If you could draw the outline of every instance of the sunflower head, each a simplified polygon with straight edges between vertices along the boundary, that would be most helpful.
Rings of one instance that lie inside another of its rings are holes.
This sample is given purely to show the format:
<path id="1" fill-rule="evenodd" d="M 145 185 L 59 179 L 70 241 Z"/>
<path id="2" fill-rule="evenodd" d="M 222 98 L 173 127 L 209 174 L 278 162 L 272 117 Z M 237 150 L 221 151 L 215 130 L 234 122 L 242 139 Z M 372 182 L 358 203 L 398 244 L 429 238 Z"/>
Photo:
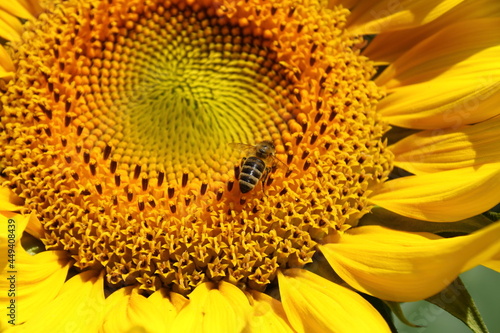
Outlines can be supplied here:
<path id="1" fill-rule="evenodd" d="M 391 155 L 382 136 L 389 129 L 374 110 L 383 94 L 370 79 L 376 73 L 372 64 L 359 53 L 364 40 L 344 33 L 347 11 L 341 8 L 326 10 L 314 2 L 299 6 L 293 1 L 270 2 L 249 0 L 243 5 L 227 1 L 69 1 L 55 1 L 37 20 L 27 23 L 21 41 L 9 48 L 17 69 L 14 78 L 6 85 L 2 96 L 0 165 L 6 178 L 3 182 L 25 201 L 25 212 L 34 212 L 43 225 L 45 248 L 69 251 L 77 270 L 104 270 L 109 288 L 138 284 L 145 294 L 163 287 L 186 295 L 203 281 L 227 281 L 244 288 L 262 290 L 274 280 L 279 269 L 307 265 L 324 237 L 353 224 L 371 209 L 366 200 L 374 186 L 386 180 L 391 167 Z M 268 178 L 246 194 L 239 191 L 238 178 L 241 152 L 230 147 L 233 142 L 254 145 L 267 139 L 276 146 L 276 158 L 287 167 L 272 169 Z"/>

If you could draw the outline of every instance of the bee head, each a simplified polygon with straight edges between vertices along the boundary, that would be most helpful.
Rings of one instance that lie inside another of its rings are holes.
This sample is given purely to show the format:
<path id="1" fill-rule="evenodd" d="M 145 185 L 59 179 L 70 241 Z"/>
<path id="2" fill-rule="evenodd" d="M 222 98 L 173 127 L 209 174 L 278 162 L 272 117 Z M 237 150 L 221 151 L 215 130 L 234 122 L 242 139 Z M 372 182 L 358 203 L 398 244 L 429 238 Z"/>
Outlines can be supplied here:
<path id="1" fill-rule="evenodd" d="M 275 148 L 274 144 L 270 141 L 262 141 L 256 145 L 256 151 L 258 156 L 262 158 L 266 158 L 270 156 L 275 154 Z"/>

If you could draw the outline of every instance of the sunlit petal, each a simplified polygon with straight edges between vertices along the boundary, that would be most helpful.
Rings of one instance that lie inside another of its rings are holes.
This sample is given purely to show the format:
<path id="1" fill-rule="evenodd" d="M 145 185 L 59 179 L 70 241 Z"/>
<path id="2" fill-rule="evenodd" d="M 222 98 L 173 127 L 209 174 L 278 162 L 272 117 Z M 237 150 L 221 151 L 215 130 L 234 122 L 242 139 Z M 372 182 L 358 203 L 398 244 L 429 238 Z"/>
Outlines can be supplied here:
<path id="1" fill-rule="evenodd" d="M 336 6 L 340 5 L 351 10 L 352 10 L 357 7 L 360 2 L 362 2 L 362 0 L 324 0 L 323 2 L 325 7 L 330 8 L 330 9 Z"/>
<path id="2" fill-rule="evenodd" d="M 500 200 L 500 162 L 436 173 L 398 178 L 387 182 L 370 197 L 371 202 L 404 216 L 424 220 L 438 222 L 453 222 L 479 214 L 495 206 Z"/>
<path id="3" fill-rule="evenodd" d="M 97 332 L 102 323 L 104 310 L 104 301 L 103 278 L 95 276 L 95 271 L 86 271 L 75 276 L 66 282 L 56 297 L 52 300 L 48 301 L 46 305 L 39 307 L 32 311 L 31 316 L 25 324 L 13 327 L 6 332 L 65 332 L 67 331 L 75 333 Z M 51 289 L 48 284 L 45 289 Z"/>
<path id="4" fill-rule="evenodd" d="M 500 253 L 497 255 L 492 257 L 491 260 L 489 260 L 483 264 L 485 266 L 500 273 Z"/>
<path id="5" fill-rule="evenodd" d="M 17 17 L 13 16 L 5 11 L 0 10 L 0 37 L 7 40 L 12 41 L 18 41 L 22 32 L 22 24 Z"/>
<path id="6" fill-rule="evenodd" d="M 374 34 L 386 31 L 394 31 L 413 27 L 423 25 L 436 19 L 464 0 L 447 0 L 441 1 L 419 0 L 394 1 L 390 0 L 384 0 L 382 1 L 361 1 L 358 5 L 353 8 L 353 15 L 350 19 L 349 31 L 354 34 Z"/>
<path id="7" fill-rule="evenodd" d="M 12 0 L 10 1 L 2 1 L 2 3 L 0 3 L 0 11 L 3 11 L 11 14 L 11 15 L 26 19 L 32 19 L 33 17 L 31 13 L 23 6 L 21 4 L 19 0 Z"/>
<path id="8" fill-rule="evenodd" d="M 376 62 L 385 64 L 393 62 L 405 53 L 423 40 L 435 34 L 446 27 L 454 24 L 457 22 L 463 22 L 480 18 L 496 17 L 500 17 L 500 3 L 496 0 L 476 0 L 472 1 L 463 1 L 439 18 L 425 25 L 409 29 L 394 31 L 389 31 L 376 36 L 362 53 Z M 473 24 L 469 22 L 469 27 Z"/>
<path id="9" fill-rule="evenodd" d="M 465 236 L 443 239 L 429 233 L 414 233 L 397 231 L 378 226 L 368 226 L 351 229 L 339 237 L 339 241 L 319 246 L 321 251 L 332 267 L 348 284 L 365 293 L 387 300 L 402 302 L 420 300 L 436 294 L 448 285 L 461 273 L 486 262 L 500 253 L 500 245 L 498 241 L 500 233 L 500 223 L 495 223 L 475 233 Z"/>
<path id="10" fill-rule="evenodd" d="M 20 208 L 23 204 L 23 200 L 21 199 L 9 189 L 4 187 L 0 187 L 0 211 L 11 211 L 9 212 L 19 211 Z"/>
<path id="11" fill-rule="evenodd" d="M 381 102 L 380 109 L 384 117 L 392 124 L 403 127 L 421 129 L 454 128 L 483 121 L 499 114 L 498 105 L 500 101 L 500 69 L 496 63 L 500 49 L 500 30 L 496 28 L 500 25 L 500 18 L 488 18 L 464 22 L 459 22 L 444 29 L 414 47 L 395 61 L 376 80 L 377 84 L 387 87 L 390 95 Z"/>
<path id="12" fill-rule="evenodd" d="M 104 323 L 101 332 L 126 332 L 132 327 L 142 327 L 149 332 L 168 332 L 173 321 L 177 314 L 177 309 L 170 300 L 168 294 L 165 290 L 159 290 L 147 298 L 138 294 L 137 290 L 132 287 L 119 289 L 106 299 L 106 310 Z"/>
<path id="13" fill-rule="evenodd" d="M 13 268 L 8 266 L 0 274 L 0 290 L 9 290 L 10 280 L 15 281 L 14 297 L 9 297 L 7 293 L 0 294 L 0 303 L 3 309 L 9 303 L 11 299 L 15 298 L 17 309 L 14 323 L 19 324 L 28 321 L 42 308 L 54 299 L 63 286 L 69 267 L 69 259 L 67 253 L 62 251 L 48 251 L 40 253 L 34 256 L 28 255 L 19 244 L 16 248 Z M 5 320 L 4 316 L 1 321 Z"/>
<path id="14" fill-rule="evenodd" d="M 217 331 L 224 332 L 241 332 L 247 324 L 248 317 L 251 316 L 251 308 L 246 297 L 243 292 L 233 285 L 227 284 L 221 285 L 221 290 L 214 288 L 213 284 L 209 283 L 203 283 L 196 288 L 189 296 L 190 300 L 188 304 L 180 311 L 172 326 L 172 332 L 213 332 Z M 240 299 L 240 302 L 236 301 L 236 299 Z"/>
<path id="15" fill-rule="evenodd" d="M 14 66 L 10 57 L 10 56 L 2 45 L 0 45 L 0 78 L 7 80 L 8 80 L 12 77 L 14 70 Z"/>
<path id="16" fill-rule="evenodd" d="M 221 281 L 219 284 L 218 289 L 222 296 L 226 299 L 233 309 L 236 315 L 238 322 L 248 322 L 248 321 L 252 314 L 252 310 L 247 297 L 242 291 L 241 289 L 237 287 L 233 284 L 227 282 Z"/>
<path id="17" fill-rule="evenodd" d="M 391 151 L 395 154 L 395 164 L 399 167 L 404 169 L 414 174 L 424 174 L 475 166 L 483 164 L 500 162 L 500 151 L 498 148 L 498 138 L 500 138 L 500 116 L 485 122 L 470 126 L 466 126 L 458 130 L 426 131 L 417 133 L 399 141 L 390 147 Z"/>
<path id="18" fill-rule="evenodd" d="M 45 236 L 44 235 L 44 231 L 40 221 L 39 220 L 33 212 L 30 216 L 29 221 L 26 227 L 25 231 L 38 239 L 40 239 Z"/>
<path id="19" fill-rule="evenodd" d="M 298 332 L 389 332 L 387 325 L 379 313 L 365 300 L 361 296 L 350 290 L 303 269 L 290 269 L 278 274 L 280 290 L 284 309 L 293 328 Z"/>
<path id="20" fill-rule="evenodd" d="M 263 293 L 255 291 L 250 291 L 249 297 L 251 297 L 253 310 L 253 316 L 249 324 L 248 331 L 257 333 L 261 332 L 280 333 L 290 333 L 294 332 L 291 327 L 287 319 L 287 317 L 282 305 L 279 301 Z"/>
<path id="21" fill-rule="evenodd" d="M 4 11 L 20 18 L 28 19 L 32 19 L 37 16 L 42 12 L 42 8 L 40 4 L 40 0 L 12 0 L 8 1 L 2 1 L 2 4 L 0 4 L 0 10 Z"/>
<path id="22" fill-rule="evenodd" d="M 491 260 L 483 264 L 483 266 L 485 266 L 491 269 L 496 271 L 496 272 L 500 273 L 500 259 L 496 259 L 498 260 Z"/>

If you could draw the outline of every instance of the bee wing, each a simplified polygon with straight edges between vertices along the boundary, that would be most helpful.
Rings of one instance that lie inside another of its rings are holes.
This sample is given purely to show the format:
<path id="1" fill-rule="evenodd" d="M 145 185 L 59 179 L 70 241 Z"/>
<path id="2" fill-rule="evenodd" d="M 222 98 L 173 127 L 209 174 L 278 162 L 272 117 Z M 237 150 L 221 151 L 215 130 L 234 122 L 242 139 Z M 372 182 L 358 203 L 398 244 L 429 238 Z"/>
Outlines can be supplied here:
<path id="1" fill-rule="evenodd" d="M 255 146 L 249 144 L 237 143 L 229 143 L 229 146 L 236 150 L 240 151 L 247 152 L 254 150 L 255 150 Z"/>

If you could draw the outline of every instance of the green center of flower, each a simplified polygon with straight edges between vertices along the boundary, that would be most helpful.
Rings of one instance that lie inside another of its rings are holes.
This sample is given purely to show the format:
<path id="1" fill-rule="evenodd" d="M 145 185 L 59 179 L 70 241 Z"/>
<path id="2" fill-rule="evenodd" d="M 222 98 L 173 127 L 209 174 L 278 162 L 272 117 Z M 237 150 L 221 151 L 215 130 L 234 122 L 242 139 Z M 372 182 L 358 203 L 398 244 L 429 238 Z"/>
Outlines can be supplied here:
<path id="1" fill-rule="evenodd" d="M 6 147 L 0 156 L 0 164 L 8 180 L 3 183 L 25 200 L 25 211 L 34 212 L 44 226 L 46 248 L 68 250 L 78 270 L 105 270 L 108 286 L 138 285 L 147 293 L 163 287 L 186 294 L 203 281 L 228 281 L 240 286 L 261 290 L 274 280 L 278 269 L 302 266 L 310 262 L 318 242 L 369 211 L 366 196 L 371 187 L 385 180 L 391 167 L 391 156 L 381 138 L 387 127 L 373 110 L 381 95 L 370 79 L 375 69 L 357 52 L 362 40 L 342 34 L 345 10 L 332 11 L 313 6 L 297 6 L 288 0 L 278 4 L 250 0 L 246 6 L 222 6 L 216 1 L 193 2 L 91 1 L 75 0 L 55 3 L 36 21 L 27 24 L 22 43 L 11 47 L 18 71 L 3 96 L 1 144 Z M 238 169 L 243 153 L 231 148 L 230 143 L 255 144 L 264 140 L 273 141 L 283 168 L 271 170 L 269 179 L 259 179 L 254 190 L 244 194 L 238 188 Z"/>
<path id="2" fill-rule="evenodd" d="M 90 40 L 87 53 L 80 55 L 78 68 L 71 74 L 77 82 L 91 85 L 77 103 L 77 108 L 88 110 L 71 119 L 79 130 L 86 149 L 109 146 L 111 158 L 117 161 L 118 167 L 132 173 L 138 164 L 142 166 L 142 171 L 154 178 L 159 171 L 165 172 L 169 181 L 181 181 L 183 173 L 188 173 L 189 178 L 207 178 L 226 181 L 234 163 L 234 152 L 227 145 L 232 142 L 254 143 L 273 138 L 281 139 L 280 132 L 288 129 L 285 119 L 292 118 L 283 107 L 284 98 L 281 94 L 290 85 L 283 75 L 283 67 L 276 62 L 276 53 L 269 48 L 271 42 L 260 35 L 245 33 L 242 27 L 228 23 L 226 18 L 217 16 L 212 7 L 197 10 L 173 7 L 146 8 L 142 16 L 127 11 L 125 18 L 119 20 L 102 11 L 96 11 L 96 26 L 107 26 L 113 21 L 116 32 L 105 34 L 102 39 Z"/>

